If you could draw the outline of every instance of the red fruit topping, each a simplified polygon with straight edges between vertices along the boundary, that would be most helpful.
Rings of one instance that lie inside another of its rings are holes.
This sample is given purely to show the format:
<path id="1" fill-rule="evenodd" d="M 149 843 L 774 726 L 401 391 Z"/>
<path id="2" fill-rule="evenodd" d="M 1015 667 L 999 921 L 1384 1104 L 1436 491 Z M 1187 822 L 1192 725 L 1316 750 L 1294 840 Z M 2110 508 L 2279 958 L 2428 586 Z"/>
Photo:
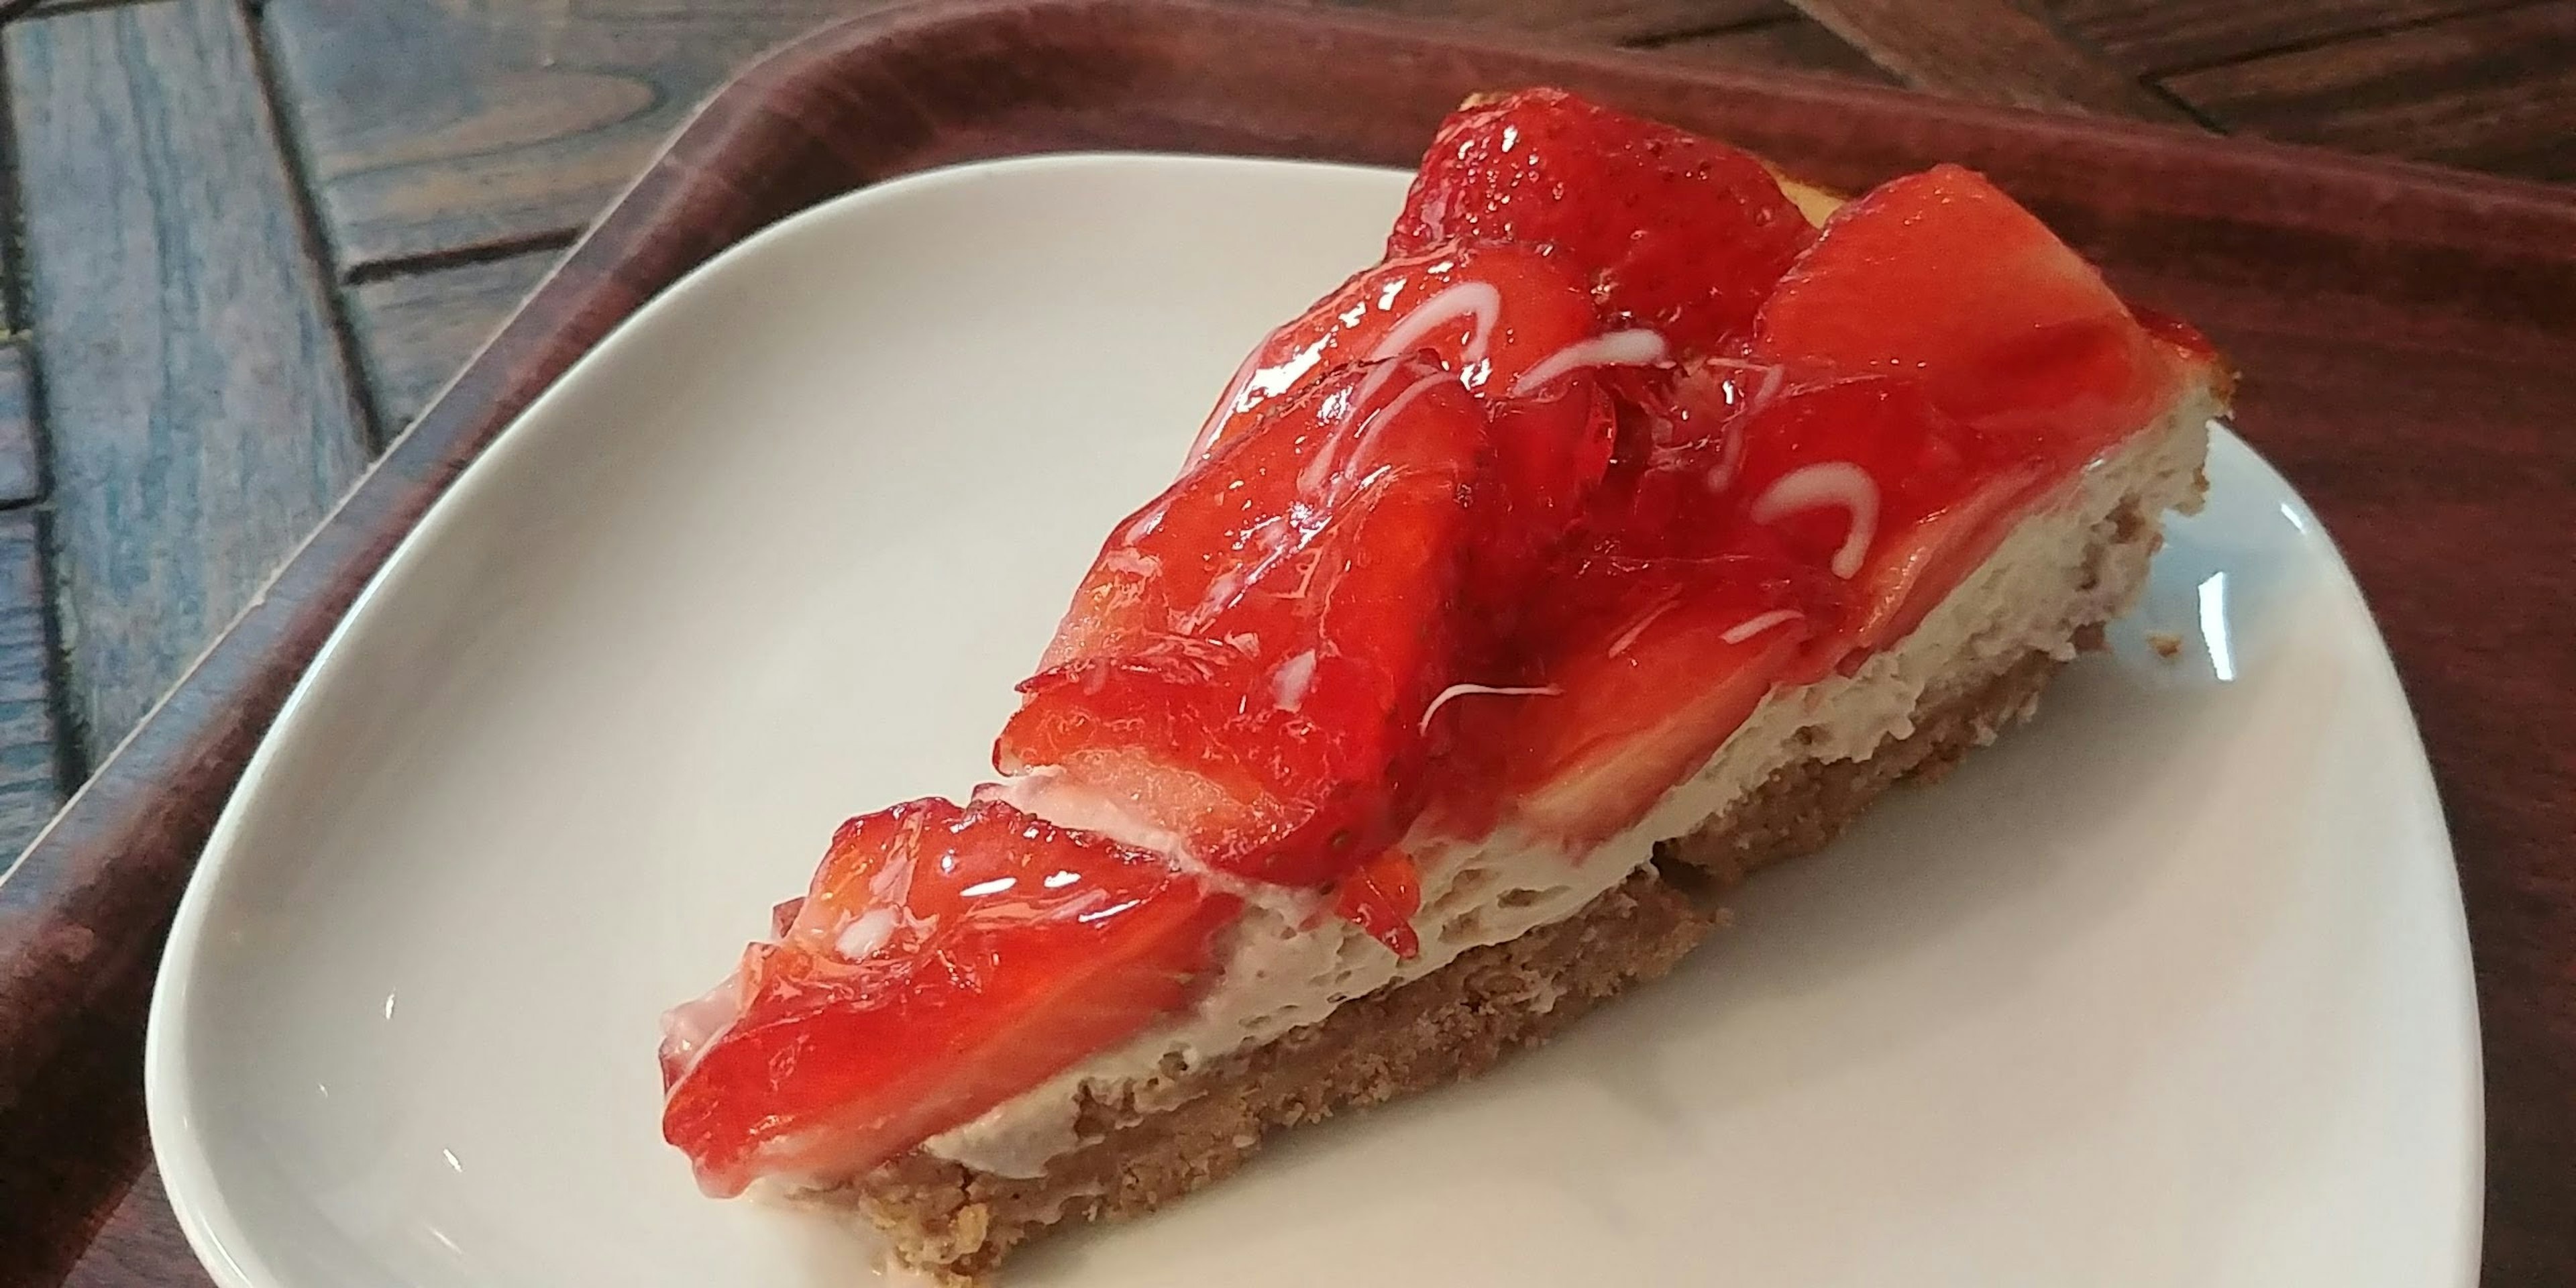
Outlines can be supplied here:
<path id="1" fill-rule="evenodd" d="M 2032 448 L 2003 446 L 1934 409 L 1916 382 L 1891 376 L 1837 377 L 1720 359 L 1697 365 L 1673 383 L 1647 437 L 1633 443 L 1587 509 L 1561 563 L 1547 574 L 1538 615 L 1522 630 L 1508 687 L 1542 695 L 1476 699 L 1435 735 L 1459 748 L 1467 787 L 1443 790 L 1443 827 L 1487 821 L 1452 800 L 1517 794 L 1523 823 L 1576 844 L 1597 842 L 1636 822 L 1659 796 L 1710 756 L 1775 683 L 1807 684 L 1902 637 L 1992 550 L 2053 471 Z"/>
<path id="2" fill-rule="evenodd" d="M 2217 350 L 2205 335 L 2189 322 L 2175 316 L 2147 308 L 2132 306 L 2131 311 L 2150 336 L 2173 352 L 2186 363 L 2195 365 L 2212 363 L 2218 360 Z"/>
<path id="3" fill-rule="evenodd" d="M 1542 248 L 1593 276 L 1595 297 L 1614 320 L 1655 329 L 1680 354 L 1714 351 L 1747 333 L 1762 301 L 1815 232 L 1765 168 L 1742 152 L 1661 124 L 1611 111 L 1554 89 L 1532 89 L 1460 110 L 1447 119 L 1427 153 L 1388 243 L 1389 255 L 1407 255 L 1450 241 L 1507 243 Z"/>
<path id="4" fill-rule="evenodd" d="M 666 1018 L 664 1131 L 717 1194 L 770 1175 L 830 1180 L 865 1172 L 1187 1007 L 1243 901 L 1206 883 L 1206 869 L 1326 892 L 1332 911 L 1407 960 L 1420 954 L 1421 872 L 1398 844 L 1423 810 L 1443 834 L 1474 839 L 1508 823 L 1577 855 L 1632 828 L 1721 748 L 1775 688 L 1849 670 L 1906 635 L 1994 550 L 2037 498 L 2169 400 L 2185 366 L 2215 357 L 2188 325 L 2132 315 L 2091 267 L 1991 184 L 1953 166 L 1894 181 L 1836 212 L 1819 237 L 1759 162 L 1723 146 L 1542 88 L 1466 108 L 1443 124 L 1389 241 L 1389 256 L 1265 339 L 1208 420 L 1186 473 L 1107 540 L 994 749 L 1012 781 L 966 804 L 918 800 L 845 823 L 804 896 L 774 909 L 774 942 L 750 945 L 733 980 Z M 1012 801 L 1116 832 L 1122 839 L 1045 822 Z"/>
<path id="5" fill-rule="evenodd" d="M 1312 887 L 1332 881 L 1392 842 L 1411 815 L 1407 789 L 1422 752 L 1418 716 L 1448 676 L 1464 622 L 1455 607 L 1475 521 L 1468 505 L 1486 450 L 1487 418 L 1456 378 L 1424 358 L 1411 357 L 1338 371 L 1276 405 L 1117 530 L 1101 553 L 995 750 L 1002 773 L 1042 771 L 1076 780 L 1208 864 L 1264 880 Z"/>
<path id="6" fill-rule="evenodd" d="M 1443 830 L 1474 836 L 1492 825 L 1492 807 L 1504 804 L 1526 828 L 1580 849 L 1605 840 L 1637 822 L 1661 795 L 1699 766 L 1756 707 L 1811 633 L 1837 613 L 1836 587 L 1795 565 L 1749 557 L 1649 560 L 1594 556 L 1559 575 L 1526 636 L 1531 670 L 1509 689 L 1459 698 L 1437 717 L 1457 750 L 1439 807 Z"/>
<path id="7" fill-rule="evenodd" d="M 1981 480 L 1975 490 L 1886 532 L 1854 586 L 1851 617 L 1824 647 L 1810 652 L 1815 664 L 1850 670 L 1873 653 L 1904 638 L 2000 545 L 2026 510 L 2028 501 L 2056 476 L 2043 466 L 2033 462 L 2017 468 L 2005 467 Z"/>
<path id="8" fill-rule="evenodd" d="M 2066 456 L 2085 455 L 2142 424 L 2171 395 L 2176 367 L 2091 266 L 2020 206 L 1970 170 L 1943 166 L 1891 181 L 1837 212 L 1762 310 L 1753 350 L 1763 360 L 1914 377 L 1941 411 L 1993 434 Z"/>
<path id="9" fill-rule="evenodd" d="M 1530 248 L 1506 245 L 1443 247 L 1389 260 L 1355 276 L 1296 320 L 1272 333 L 1245 363 L 1203 428 L 1190 457 L 1195 463 L 1261 420 L 1271 406 L 1351 364 L 1423 353 L 1447 368 L 1488 406 L 1495 454 L 1484 497 L 1487 536 L 1479 542 L 1473 579 L 1491 591 L 1478 599 L 1498 612 L 1520 591 L 1535 560 L 1561 534 L 1608 463 L 1613 422 L 1610 403 L 1594 377 L 1599 370 L 1659 363 L 1666 352 L 1659 338 L 1638 331 L 1600 336 L 1585 279 Z"/>
<path id="10" fill-rule="evenodd" d="M 1813 647 L 1780 678 L 1797 684 L 1819 678 L 1851 654 L 1899 639 L 1999 542 L 2008 520 L 2049 472 L 2039 451 L 1978 432 L 1939 412 L 1912 380 L 1888 376 L 1816 377 L 1804 383 L 1781 368 L 1720 362 L 1696 370 L 1680 384 L 1684 404 L 1733 409 L 1733 414 L 1705 413 L 1673 422 L 1703 428 L 1697 437 L 1649 449 L 1635 466 L 1615 473 L 1584 524 L 1591 547 L 1633 558 L 1759 557 L 1825 573 L 1848 586 L 1849 618 L 1817 621 Z"/>
<path id="11" fill-rule="evenodd" d="M 1401 959 L 1409 960 L 1419 955 L 1420 943 L 1411 919 L 1420 910 L 1421 892 L 1418 867 L 1402 850 L 1387 849 L 1346 877 L 1335 893 L 1334 912 L 1384 944 Z"/>
<path id="12" fill-rule="evenodd" d="M 690 1155 L 707 1190 L 732 1195 L 757 1177 L 854 1175 L 984 1111 L 1186 1004 L 1195 978 L 1211 966 L 1210 937 L 1240 913 L 1239 899 L 1205 889 L 1162 857 L 1054 826 L 998 802 L 925 799 L 849 821 L 837 835 L 781 942 L 751 945 L 735 982 L 733 1018 L 711 1036 L 665 1042 L 665 1137 Z"/>
<path id="13" fill-rule="evenodd" d="M 1532 391 L 1556 369 L 1541 371 L 1529 390 L 1516 388 L 1529 372 L 1595 335 L 1597 327 L 1586 278 L 1525 247 L 1490 245 L 1434 248 L 1387 260 L 1352 277 L 1297 319 L 1272 332 L 1245 362 L 1206 423 L 1190 455 L 1193 463 L 1252 424 L 1267 404 L 1345 366 L 1427 352 L 1483 398 L 1498 399 Z"/>

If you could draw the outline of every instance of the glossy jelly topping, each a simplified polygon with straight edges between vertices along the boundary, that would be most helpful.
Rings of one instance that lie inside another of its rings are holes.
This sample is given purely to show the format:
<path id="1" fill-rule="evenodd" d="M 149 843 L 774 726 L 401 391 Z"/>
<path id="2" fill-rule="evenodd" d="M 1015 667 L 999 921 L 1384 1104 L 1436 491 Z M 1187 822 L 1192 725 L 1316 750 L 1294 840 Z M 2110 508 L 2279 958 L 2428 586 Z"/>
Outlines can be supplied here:
<path id="1" fill-rule="evenodd" d="M 1602 108 L 1555 89 L 1532 89 L 1475 104 L 1452 115 L 1435 136 L 1388 242 L 1388 253 L 1401 256 L 1444 243 L 1495 242 L 1542 250 L 1581 272 L 1614 325 L 1656 330 L 1681 354 L 1715 351 L 1745 334 L 1772 285 L 1815 234 L 1761 163 L 1743 152 L 1677 129 Z"/>
<path id="2" fill-rule="evenodd" d="M 857 1173 L 1015 1094 L 1101 1046 L 1124 1039 L 1187 999 L 1211 962 L 1210 937 L 1238 915 L 1239 899 L 1211 889 L 1165 857 L 1053 825 L 1000 802 L 924 799 L 851 820 L 836 835 L 805 899 L 777 940 L 748 947 L 736 977 L 709 999 L 732 1013 L 714 1034 L 672 1033 L 663 1047 L 666 1137 L 691 1155 L 704 1188 L 728 1196 L 763 1174 Z"/>
<path id="3" fill-rule="evenodd" d="M 1080 783 L 1198 862 L 1247 877 L 1296 886 L 1323 886 L 1397 839 L 1423 752 L 1417 719 L 1449 675 L 1465 623 L 1453 609 L 1474 538 L 1476 482 L 1489 456 L 1487 415 L 1452 372 L 1419 355 L 1344 367 L 1262 409 L 1258 423 L 1224 439 L 1174 485 L 1118 528 L 1100 554 L 996 746 L 995 765 L 1005 775 L 1044 773 Z"/>
<path id="4" fill-rule="evenodd" d="M 867 1169 L 1144 1030 L 1191 1000 L 1247 894 L 1347 920 L 1402 958 L 1415 955 L 1422 886 L 1406 836 L 1473 841 L 1508 825 L 1579 862 L 1707 760 L 1775 688 L 1847 671 L 1907 634 L 2037 503 L 2167 404 L 2207 343 L 2178 322 L 2142 326 L 2090 266 L 1983 178 L 1951 166 L 1889 182 L 1812 227 L 1760 163 L 1732 149 L 1548 89 L 1472 104 L 1442 126 L 1389 240 L 1388 255 L 1267 338 L 1234 376 L 1169 488 L 1112 531 L 996 744 L 998 784 L 965 806 L 918 800 L 845 825 L 802 902 L 782 905 L 777 937 L 748 949 L 736 978 L 668 1019 L 666 1132 L 719 1193 L 766 1174 L 835 1178 Z"/>

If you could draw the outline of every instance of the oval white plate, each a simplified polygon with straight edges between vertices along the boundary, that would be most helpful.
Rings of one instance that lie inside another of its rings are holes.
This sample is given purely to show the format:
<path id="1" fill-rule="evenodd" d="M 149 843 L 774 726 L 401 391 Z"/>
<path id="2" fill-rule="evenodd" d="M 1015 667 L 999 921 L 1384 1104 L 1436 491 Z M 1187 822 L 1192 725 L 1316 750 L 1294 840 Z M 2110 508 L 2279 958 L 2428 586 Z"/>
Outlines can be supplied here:
<path id="1" fill-rule="evenodd" d="M 760 235 L 666 294 L 578 366 L 475 465 L 398 552 L 289 704 L 225 816 L 181 908 L 153 1010 L 147 1076 L 154 1143 L 174 1202 L 200 1254 L 233 1287 L 844 1284 L 871 1262 L 866 1241 L 809 1215 L 702 1199 L 657 1132 L 656 1013 L 720 977 L 847 813 L 977 782 L 991 735 L 1106 526 L 1160 487 L 1241 352 L 1375 251 L 1405 178 L 1372 170 L 1229 160 L 1079 156 L 954 169 L 864 191 Z M 2042 717 L 1936 789 L 1890 799 L 1830 853 L 1755 882 L 1729 931 L 1669 979 L 1481 1083 L 1295 1136 L 1244 1176 L 1153 1221 L 1039 1248 L 1012 1282 L 1059 1283 L 2457 1285 L 2474 1277 L 2480 1133 L 2473 997 L 2448 843 L 2410 716 L 2356 589 L 2305 506 L 2235 438 L 2219 438 L 2208 513 L 2177 525 L 2144 610 L 2053 690 Z M 2143 646 L 2147 628 L 2191 641 L 2169 662 Z"/>

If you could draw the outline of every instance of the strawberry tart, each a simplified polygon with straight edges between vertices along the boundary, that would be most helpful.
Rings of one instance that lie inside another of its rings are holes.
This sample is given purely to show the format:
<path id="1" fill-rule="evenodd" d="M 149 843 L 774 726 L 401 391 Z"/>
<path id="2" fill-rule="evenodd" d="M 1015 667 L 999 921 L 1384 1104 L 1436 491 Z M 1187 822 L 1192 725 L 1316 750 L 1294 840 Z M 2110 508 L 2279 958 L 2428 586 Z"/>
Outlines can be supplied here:
<path id="1" fill-rule="evenodd" d="M 1280 1129 L 1471 1076 L 1675 963 L 1717 924 L 1714 900 L 1752 868 L 1819 848 L 1883 789 L 1937 774 L 2032 711 L 2043 684 L 2139 595 L 2165 512 L 2197 507 L 2208 424 L 2225 410 L 2230 373 L 2191 328 L 2126 307 L 2094 269 L 1983 177 L 1944 165 L 1841 202 L 1726 146 L 1546 89 L 1472 101 L 1440 128 L 1378 262 L 1267 338 L 1232 379 L 1171 485 L 1111 532 L 996 742 L 992 783 L 855 817 L 835 835 L 810 886 L 717 989 L 666 1018 L 664 1133 L 717 1196 L 759 1187 L 856 1208 L 883 1228 L 902 1263 L 965 1282 L 1047 1227 L 1140 1214 L 1227 1175 Z"/>

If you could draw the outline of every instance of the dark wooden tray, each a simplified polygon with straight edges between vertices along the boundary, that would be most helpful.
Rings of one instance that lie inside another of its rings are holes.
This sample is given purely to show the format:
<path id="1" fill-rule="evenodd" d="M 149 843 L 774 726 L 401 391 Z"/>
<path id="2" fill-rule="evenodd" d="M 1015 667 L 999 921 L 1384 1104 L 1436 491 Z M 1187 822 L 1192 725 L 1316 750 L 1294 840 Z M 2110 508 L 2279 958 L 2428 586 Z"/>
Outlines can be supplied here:
<path id="1" fill-rule="evenodd" d="M 550 381 L 646 298 L 750 231 L 829 196 L 932 165 L 1051 149 L 1142 148 L 1410 163 L 1444 109 L 1475 89 L 1553 82 L 1746 143 L 1822 182 L 1852 187 L 1942 158 L 1981 167 L 2034 205 L 2141 299 L 2200 321 L 2246 368 L 2240 427 L 2324 513 L 2375 606 L 2418 712 L 2449 809 L 2475 943 L 2489 1106 L 2488 1284 L 2576 1284 L 2576 698 L 2576 199 L 2547 188 L 2128 125 L 2017 114 L 1832 83 L 1721 72 L 1613 52 L 1572 52 L 1380 19 L 1136 0 L 908 5 L 828 28 L 762 64 L 712 101 L 77 797 L 0 888 L 0 1282 L 203 1283 L 178 1236 L 141 1141 L 138 1068 L 142 1010 L 168 917 L 210 825 L 284 695 L 368 577 L 449 481 Z"/>

